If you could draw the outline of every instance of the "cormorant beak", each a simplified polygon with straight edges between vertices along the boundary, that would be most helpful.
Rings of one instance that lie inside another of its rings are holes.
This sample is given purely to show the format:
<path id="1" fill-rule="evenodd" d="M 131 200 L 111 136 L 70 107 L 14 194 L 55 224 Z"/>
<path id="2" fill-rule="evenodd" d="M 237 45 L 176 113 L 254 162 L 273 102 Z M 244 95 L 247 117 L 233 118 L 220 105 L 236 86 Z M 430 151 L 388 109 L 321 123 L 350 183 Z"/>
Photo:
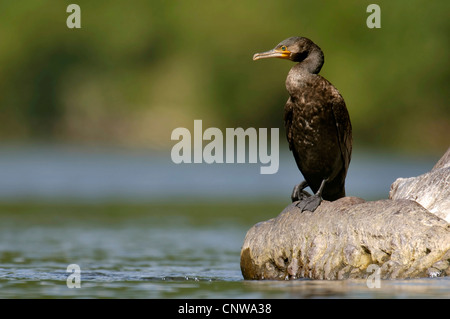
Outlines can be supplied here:
<path id="1" fill-rule="evenodd" d="M 268 51 L 254 54 L 253 58 L 254 62 L 256 60 L 267 58 L 274 58 L 289 59 L 290 57 L 291 52 L 288 50 L 275 49 Z"/>

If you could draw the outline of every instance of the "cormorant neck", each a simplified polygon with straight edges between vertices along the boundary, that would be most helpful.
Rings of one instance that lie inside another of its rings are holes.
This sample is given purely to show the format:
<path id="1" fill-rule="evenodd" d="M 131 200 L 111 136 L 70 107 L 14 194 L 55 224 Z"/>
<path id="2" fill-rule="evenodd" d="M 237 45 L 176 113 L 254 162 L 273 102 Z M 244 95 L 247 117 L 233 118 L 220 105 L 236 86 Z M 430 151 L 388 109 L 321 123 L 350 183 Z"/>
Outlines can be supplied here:
<path id="1" fill-rule="evenodd" d="M 298 66 L 303 70 L 308 72 L 309 73 L 314 74 L 318 74 L 320 71 L 324 63 L 324 55 L 322 51 L 317 45 L 313 44 L 310 51 L 308 55 L 303 61 L 299 62 Z"/>

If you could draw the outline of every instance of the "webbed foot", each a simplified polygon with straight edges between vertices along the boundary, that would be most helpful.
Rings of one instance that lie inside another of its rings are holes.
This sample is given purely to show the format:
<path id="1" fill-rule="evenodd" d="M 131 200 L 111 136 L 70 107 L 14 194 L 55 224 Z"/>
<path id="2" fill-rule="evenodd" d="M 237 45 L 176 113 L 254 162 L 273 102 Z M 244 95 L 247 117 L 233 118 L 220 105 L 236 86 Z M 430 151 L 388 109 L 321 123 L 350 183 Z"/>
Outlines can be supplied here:
<path id="1" fill-rule="evenodd" d="M 291 198 L 292 202 L 300 201 L 311 196 L 311 194 L 310 194 L 304 190 L 308 185 L 306 181 L 303 181 L 303 182 L 297 185 L 293 188 L 293 193 L 292 191 Z"/>
<path id="2" fill-rule="evenodd" d="M 303 199 L 296 204 L 297 207 L 301 209 L 301 212 L 306 211 L 314 212 L 318 206 L 319 206 L 322 201 L 322 200 L 321 196 L 315 194 L 311 196 Z"/>
<path id="3" fill-rule="evenodd" d="M 324 179 L 321 184 L 318 191 L 313 195 L 311 196 L 302 198 L 296 205 L 297 207 L 301 209 L 301 212 L 306 211 L 314 212 L 315 211 L 322 201 L 322 192 L 325 185 L 328 179 Z M 297 186 L 301 185 L 307 182 L 304 182 Z M 296 188 L 294 188 L 295 192 Z"/>

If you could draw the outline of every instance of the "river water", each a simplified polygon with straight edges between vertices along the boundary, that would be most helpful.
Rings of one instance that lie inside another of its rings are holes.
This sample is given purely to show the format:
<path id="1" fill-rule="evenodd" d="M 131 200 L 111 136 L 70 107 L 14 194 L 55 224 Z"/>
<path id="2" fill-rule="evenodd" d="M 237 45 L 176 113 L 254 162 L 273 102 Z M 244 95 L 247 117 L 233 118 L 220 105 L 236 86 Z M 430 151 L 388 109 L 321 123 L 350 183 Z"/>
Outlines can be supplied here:
<path id="1" fill-rule="evenodd" d="M 331 281 L 298 280 L 292 281 L 244 281 L 239 268 L 240 249 L 247 230 L 257 222 L 274 217 L 288 204 L 291 188 L 301 178 L 288 154 L 281 158 L 280 171 L 273 175 L 259 175 L 259 165 L 199 165 L 176 165 L 170 162 L 170 155 L 125 150 L 64 148 L 58 147 L 5 147 L 0 152 L 0 298 L 316 298 L 450 298 L 450 280 L 446 278 L 428 278 L 409 280 L 382 280 L 379 288 L 369 288 L 365 280 Z M 398 177 L 406 177 L 418 175 L 430 169 L 438 158 L 426 157 L 415 159 L 367 153 L 355 153 L 348 178 L 347 193 L 369 199 L 386 198 L 390 184 Z M 79 266 L 80 288 L 70 288 L 73 273 L 66 270 L 71 263 Z"/>

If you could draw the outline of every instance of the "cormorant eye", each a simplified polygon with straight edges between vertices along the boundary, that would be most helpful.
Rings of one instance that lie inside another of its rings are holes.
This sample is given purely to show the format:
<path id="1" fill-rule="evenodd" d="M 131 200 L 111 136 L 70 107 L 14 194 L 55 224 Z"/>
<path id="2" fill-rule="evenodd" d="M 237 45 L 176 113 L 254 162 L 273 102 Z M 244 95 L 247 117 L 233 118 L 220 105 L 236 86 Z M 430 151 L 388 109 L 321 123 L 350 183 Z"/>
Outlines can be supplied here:
<path id="1" fill-rule="evenodd" d="M 286 51 L 287 47 L 286 49 L 286 46 L 283 45 L 281 48 L 282 51 Z"/>

